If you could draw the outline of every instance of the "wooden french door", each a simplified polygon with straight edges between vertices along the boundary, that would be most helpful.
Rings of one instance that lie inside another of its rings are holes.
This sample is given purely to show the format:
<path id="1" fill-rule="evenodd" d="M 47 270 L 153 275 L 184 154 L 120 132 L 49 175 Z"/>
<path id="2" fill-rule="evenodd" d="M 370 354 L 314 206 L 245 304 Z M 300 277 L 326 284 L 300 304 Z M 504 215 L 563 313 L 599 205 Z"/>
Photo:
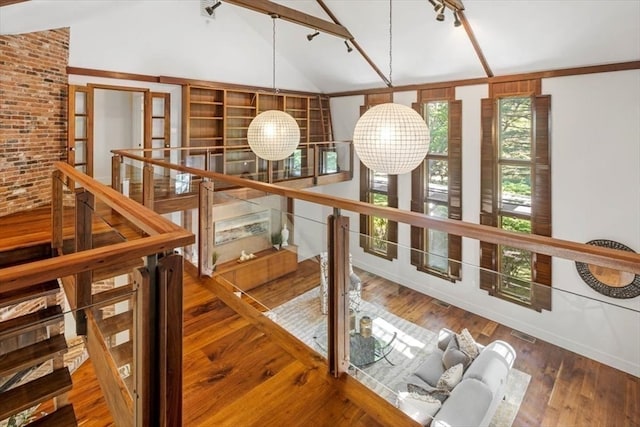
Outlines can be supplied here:
<path id="1" fill-rule="evenodd" d="M 68 128 L 67 151 L 67 162 L 75 168 L 90 176 L 93 176 L 93 88 L 84 86 L 69 85 L 68 104 Z"/>

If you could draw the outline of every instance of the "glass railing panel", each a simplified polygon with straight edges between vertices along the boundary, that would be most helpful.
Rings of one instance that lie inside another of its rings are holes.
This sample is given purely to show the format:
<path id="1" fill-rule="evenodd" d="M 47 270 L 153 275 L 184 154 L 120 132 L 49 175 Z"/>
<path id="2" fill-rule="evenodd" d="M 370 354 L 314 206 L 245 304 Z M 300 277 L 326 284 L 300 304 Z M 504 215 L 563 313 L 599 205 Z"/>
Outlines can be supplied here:
<path id="1" fill-rule="evenodd" d="M 108 316 L 97 313 L 102 309 L 106 314 L 111 306 L 115 312 L 122 313 L 122 301 L 128 301 L 131 305 L 138 295 L 132 290 L 120 292 L 118 296 L 103 296 L 100 302 L 71 309 L 68 304 L 61 289 L 52 289 L 44 294 L 25 301 L 3 307 L 1 316 L 0 341 L 0 358 L 3 362 L 3 374 L 0 378 L 0 392 L 13 393 L 14 402 L 21 401 L 24 397 L 31 396 L 46 389 L 49 398 L 25 410 L 15 413 L 5 420 L 0 420 L 0 425 L 24 425 L 20 422 L 33 421 L 53 412 L 58 408 L 68 403 L 73 404 L 77 419 L 91 419 L 91 413 L 84 413 L 86 397 L 74 392 L 73 377 L 78 372 L 82 377 L 82 381 L 91 381 L 97 368 L 86 366 L 95 363 L 90 359 L 86 344 L 86 339 L 76 333 L 76 318 L 81 318 L 85 312 L 91 312 L 99 327 L 105 323 Z M 128 360 L 128 374 L 133 375 L 135 367 L 130 356 L 125 357 L 122 351 L 123 347 L 119 347 L 121 360 Z M 114 357 L 116 348 L 111 342 L 124 341 L 121 335 L 114 340 L 109 341 L 106 346 L 114 349 L 105 357 Z M 133 327 L 120 322 L 121 328 Z"/>
<path id="2" fill-rule="evenodd" d="M 121 188 L 119 191 L 125 196 L 142 204 L 143 186 L 143 163 L 139 161 L 124 157 L 120 167 L 120 177 Z"/>

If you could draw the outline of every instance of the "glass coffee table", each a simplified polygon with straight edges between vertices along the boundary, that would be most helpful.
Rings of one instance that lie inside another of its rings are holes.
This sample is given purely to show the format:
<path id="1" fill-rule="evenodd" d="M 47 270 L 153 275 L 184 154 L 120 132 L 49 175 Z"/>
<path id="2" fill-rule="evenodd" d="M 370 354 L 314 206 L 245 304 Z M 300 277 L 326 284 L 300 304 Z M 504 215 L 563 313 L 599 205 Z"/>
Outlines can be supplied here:
<path id="1" fill-rule="evenodd" d="M 387 358 L 393 349 L 392 345 L 397 336 L 397 331 L 391 335 L 383 333 L 375 324 L 377 319 L 382 319 L 375 314 L 364 312 L 355 313 L 355 318 L 350 321 L 350 363 L 359 368 L 365 368 L 374 364 L 384 359 L 388 363 L 393 366 L 394 364 Z M 316 330 L 313 337 L 314 341 L 319 348 L 326 354 L 328 345 L 327 322 L 323 322 Z"/>

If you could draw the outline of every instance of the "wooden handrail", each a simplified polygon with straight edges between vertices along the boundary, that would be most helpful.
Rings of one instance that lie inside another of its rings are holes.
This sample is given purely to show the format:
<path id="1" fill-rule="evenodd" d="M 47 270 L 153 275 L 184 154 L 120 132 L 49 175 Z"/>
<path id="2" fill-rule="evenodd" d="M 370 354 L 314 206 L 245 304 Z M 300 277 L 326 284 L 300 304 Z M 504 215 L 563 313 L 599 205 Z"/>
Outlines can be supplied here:
<path id="1" fill-rule="evenodd" d="M 136 226 L 149 235 L 153 235 L 161 233 L 180 231 L 182 228 L 153 211 L 142 206 L 138 203 L 124 196 L 120 193 L 107 186 L 96 181 L 90 177 L 81 173 L 68 164 L 61 162 L 54 162 L 54 166 L 73 181 L 82 185 L 85 190 L 91 193 L 99 200 L 115 210 Z"/>
<path id="2" fill-rule="evenodd" d="M 285 187 L 241 178 L 170 163 L 155 159 L 145 158 L 129 152 L 132 150 L 112 150 L 114 154 L 163 167 L 243 187 L 330 207 L 383 218 L 423 228 L 427 228 L 491 243 L 505 245 L 525 249 L 529 251 L 629 272 L 640 275 L 640 254 L 584 244 L 556 238 L 512 232 L 493 227 L 450 219 L 429 217 L 423 214 L 386 207 L 377 206 L 367 203 L 334 196 L 325 195 L 309 191 Z"/>

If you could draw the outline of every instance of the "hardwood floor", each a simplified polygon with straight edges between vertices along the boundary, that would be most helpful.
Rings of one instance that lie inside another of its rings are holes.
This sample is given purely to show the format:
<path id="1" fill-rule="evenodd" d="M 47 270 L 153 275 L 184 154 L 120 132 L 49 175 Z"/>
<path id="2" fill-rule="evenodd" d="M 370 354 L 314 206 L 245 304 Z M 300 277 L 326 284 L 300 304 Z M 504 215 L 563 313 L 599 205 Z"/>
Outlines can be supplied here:
<path id="1" fill-rule="evenodd" d="M 345 385 L 329 376 L 324 365 L 310 349 L 267 332 L 253 319 L 241 316 L 212 292 L 208 284 L 185 273 L 184 280 L 184 426 L 250 425 L 371 426 L 389 425 L 347 397 Z M 513 426 L 640 426 L 640 379 L 540 340 L 531 343 L 513 336 L 510 328 L 452 306 L 447 307 L 430 297 L 360 270 L 365 300 L 384 306 L 388 311 L 433 331 L 446 327 L 457 331 L 465 327 L 484 345 L 498 338 L 510 342 L 517 351 L 516 368 L 533 376 Z M 85 363 L 73 376 L 74 386 L 69 396 L 82 426 L 111 426 L 113 422 L 107 410 L 90 363 Z M 268 307 L 274 307 L 318 285 L 319 265 L 311 259 L 300 264 L 296 272 L 252 291 L 252 296 Z M 25 230 L 31 233 L 44 233 L 29 223 Z M 0 224 L 18 226 L 13 219 Z"/>

